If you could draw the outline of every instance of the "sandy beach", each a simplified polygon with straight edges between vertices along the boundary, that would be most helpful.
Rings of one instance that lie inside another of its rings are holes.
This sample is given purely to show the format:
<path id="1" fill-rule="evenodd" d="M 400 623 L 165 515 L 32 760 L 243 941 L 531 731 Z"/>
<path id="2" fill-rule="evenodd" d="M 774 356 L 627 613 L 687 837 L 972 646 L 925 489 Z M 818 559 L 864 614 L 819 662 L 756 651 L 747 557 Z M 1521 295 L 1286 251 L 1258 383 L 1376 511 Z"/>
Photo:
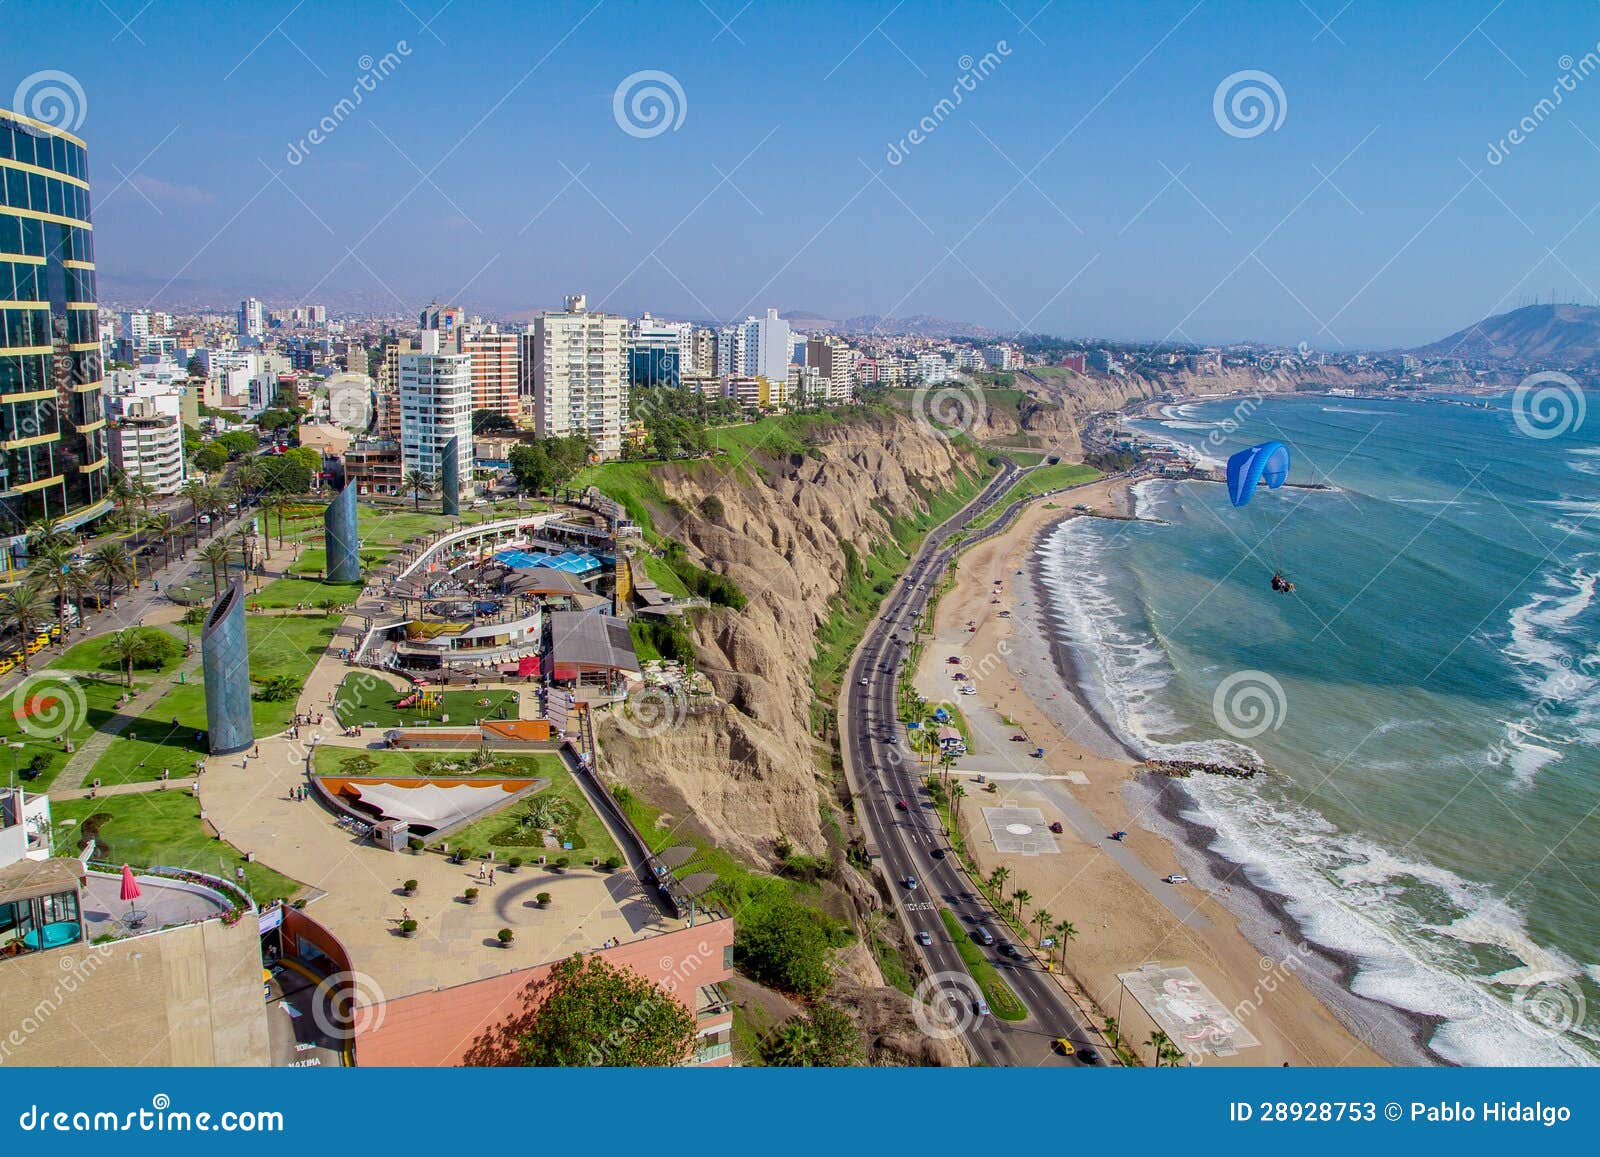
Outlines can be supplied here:
<path id="1" fill-rule="evenodd" d="M 1139 765 L 1088 713 L 1059 673 L 1046 611 L 1039 603 L 1031 559 L 1042 536 L 1082 502 L 1099 514 L 1132 516 L 1128 482 L 1116 478 L 1037 500 L 1007 531 L 970 549 L 955 565 L 954 585 L 942 596 L 915 679 L 918 691 L 931 702 L 955 702 L 967 722 L 972 752 L 955 763 L 968 795 L 961 819 L 969 851 L 984 875 L 1002 862 L 1011 873 L 1006 890 L 1030 892 L 1029 906 L 1073 922 L 1078 935 L 1066 946 L 1067 982 L 1085 991 L 1104 1016 L 1119 1016 L 1125 1039 L 1140 1047 L 1156 1026 L 1124 992 L 1117 975 L 1150 964 L 1189 968 L 1257 1041 L 1226 1057 L 1194 1048 L 1189 1063 L 1253 1066 L 1380 1065 L 1387 1059 L 1365 1041 L 1381 1041 L 1388 1060 L 1427 1063 L 1416 1043 L 1417 1028 L 1360 1001 L 1338 1000 L 1348 965 L 1308 949 L 1273 898 L 1257 896 L 1244 882 L 1205 871 L 1204 856 L 1187 849 L 1183 864 L 1174 845 L 1176 784 L 1138 774 Z M 999 853 L 985 818 L 985 808 L 1037 808 L 1046 823 L 1062 822 L 1055 853 Z M 1261 908 L 1248 937 L 1232 909 Z M 957 670 L 967 672 L 978 693 L 955 694 Z M 1184 870 L 1195 878 L 1193 883 L 1169 885 L 1160 878 Z M 1106 838 L 1119 829 L 1129 833 L 1121 845 Z M 1152 1049 L 1139 1048 L 1147 1064 Z"/>

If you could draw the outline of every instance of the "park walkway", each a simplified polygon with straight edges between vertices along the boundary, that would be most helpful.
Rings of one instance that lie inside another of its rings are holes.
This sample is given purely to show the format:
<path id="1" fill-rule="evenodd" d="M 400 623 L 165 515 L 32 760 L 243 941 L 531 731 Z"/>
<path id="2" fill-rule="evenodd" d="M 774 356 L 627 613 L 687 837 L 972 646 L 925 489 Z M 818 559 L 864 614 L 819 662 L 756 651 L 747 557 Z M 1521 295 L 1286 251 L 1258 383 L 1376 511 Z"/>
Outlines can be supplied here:
<path id="1" fill-rule="evenodd" d="M 166 781 L 147 781 L 103 786 L 99 789 L 83 788 L 64 790 L 52 787 L 48 793 L 53 801 L 150 793 L 164 790 L 191 792 L 199 782 L 195 775 Z"/>
<path id="2" fill-rule="evenodd" d="M 51 795 L 61 795 L 81 788 L 99 759 L 127 727 L 156 705 L 179 680 L 181 675 L 186 681 L 199 675 L 201 668 L 201 651 L 197 648 L 174 671 L 153 681 L 122 706 L 114 717 L 93 732 L 70 758 L 52 784 Z"/>

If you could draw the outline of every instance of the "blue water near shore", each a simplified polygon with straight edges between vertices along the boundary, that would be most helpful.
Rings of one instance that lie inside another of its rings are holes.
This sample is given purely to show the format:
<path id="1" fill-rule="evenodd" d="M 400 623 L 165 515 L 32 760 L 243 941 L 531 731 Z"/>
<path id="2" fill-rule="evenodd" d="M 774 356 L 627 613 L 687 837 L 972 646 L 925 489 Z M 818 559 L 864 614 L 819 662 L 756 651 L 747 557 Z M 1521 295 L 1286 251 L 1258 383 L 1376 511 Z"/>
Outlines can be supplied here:
<path id="1" fill-rule="evenodd" d="M 1190 481 L 1142 483 L 1138 524 L 1075 518 L 1046 541 L 1040 569 L 1105 724 L 1144 756 L 1260 761 L 1273 773 L 1246 781 L 1200 775 L 1186 781 L 1199 820 L 1216 831 L 1213 849 L 1243 867 L 1249 881 L 1283 895 L 1307 938 L 1358 963 L 1351 991 L 1428 1018 L 1427 1045 L 1441 1059 L 1464 1064 L 1578 1064 L 1600 1062 L 1600 599 L 1600 451 L 1584 429 L 1543 441 L 1520 433 L 1505 396 L 1485 410 L 1428 401 L 1274 398 L 1242 411 L 1236 401 L 1183 404 L 1135 427 L 1212 460 L 1271 437 L 1294 447 L 1293 483 L 1327 483 L 1332 489 L 1262 490 L 1244 511 L 1231 508 L 1223 485 Z M 1288 597 L 1268 587 L 1275 568 L 1298 584 Z M 1600 395 L 1588 395 L 1588 411 L 1600 431 Z"/>

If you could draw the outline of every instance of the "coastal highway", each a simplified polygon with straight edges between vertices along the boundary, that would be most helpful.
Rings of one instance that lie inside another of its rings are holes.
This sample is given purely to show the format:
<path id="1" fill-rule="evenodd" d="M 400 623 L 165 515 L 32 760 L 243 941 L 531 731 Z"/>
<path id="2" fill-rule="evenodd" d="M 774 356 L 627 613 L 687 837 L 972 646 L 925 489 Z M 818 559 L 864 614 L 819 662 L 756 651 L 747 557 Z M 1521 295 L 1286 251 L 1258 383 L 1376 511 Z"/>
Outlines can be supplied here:
<path id="1" fill-rule="evenodd" d="M 999 501 L 1023 472 L 1010 462 L 965 509 L 930 532 L 869 628 L 851 666 L 841 712 L 841 748 L 869 841 L 878 853 L 904 924 L 914 933 L 929 932 L 933 943 L 919 947 L 929 975 L 966 976 L 966 970 L 938 909 L 951 909 L 967 936 L 980 924 L 988 927 L 998 942 L 981 950 L 1029 1010 L 1025 1021 L 1008 1021 L 992 1016 L 963 1016 L 964 1039 L 975 1062 L 993 1065 L 1076 1064 L 1075 1058 L 1060 1058 L 1050 1048 L 1054 1037 L 1066 1037 L 1080 1047 L 1091 1044 L 1105 1054 L 1100 1040 L 1084 1023 L 1076 1008 L 1030 953 L 1012 961 L 998 951 L 1011 934 L 960 871 L 953 855 L 935 858 L 934 850 L 948 848 L 937 813 L 921 781 L 928 765 L 919 766 L 905 745 L 896 705 L 897 672 L 907 653 L 913 623 L 925 608 L 933 588 L 958 547 L 949 541 L 967 522 Z M 1025 500 L 1018 500 L 989 526 L 961 541 L 962 547 L 1000 532 Z M 942 985 L 957 999 L 969 1004 L 952 980 Z M 916 890 L 904 886 L 908 875 L 919 881 Z"/>

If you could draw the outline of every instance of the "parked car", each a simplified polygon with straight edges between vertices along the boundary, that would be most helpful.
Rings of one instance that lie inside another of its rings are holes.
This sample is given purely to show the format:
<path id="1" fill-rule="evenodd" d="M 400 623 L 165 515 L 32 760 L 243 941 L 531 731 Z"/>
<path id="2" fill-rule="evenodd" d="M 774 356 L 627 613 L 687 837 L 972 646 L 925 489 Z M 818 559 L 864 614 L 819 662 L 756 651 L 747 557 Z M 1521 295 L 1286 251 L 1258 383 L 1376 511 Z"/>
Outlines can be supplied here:
<path id="1" fill-rule="evenodd" d="M 1188 877 L 1180 873 L 1174 873 L 1163 877 L 1163 881 L 1169 884 L 1183 884 L 1188 882 Z"/>
<path id="2" fill-rule="evenodd" d="M 1064 830 L 1063 825 L 1061 821 L 1054 821 L 1049 824 L 1049 829 L 1052 833 L 1061 834 Z"/>

